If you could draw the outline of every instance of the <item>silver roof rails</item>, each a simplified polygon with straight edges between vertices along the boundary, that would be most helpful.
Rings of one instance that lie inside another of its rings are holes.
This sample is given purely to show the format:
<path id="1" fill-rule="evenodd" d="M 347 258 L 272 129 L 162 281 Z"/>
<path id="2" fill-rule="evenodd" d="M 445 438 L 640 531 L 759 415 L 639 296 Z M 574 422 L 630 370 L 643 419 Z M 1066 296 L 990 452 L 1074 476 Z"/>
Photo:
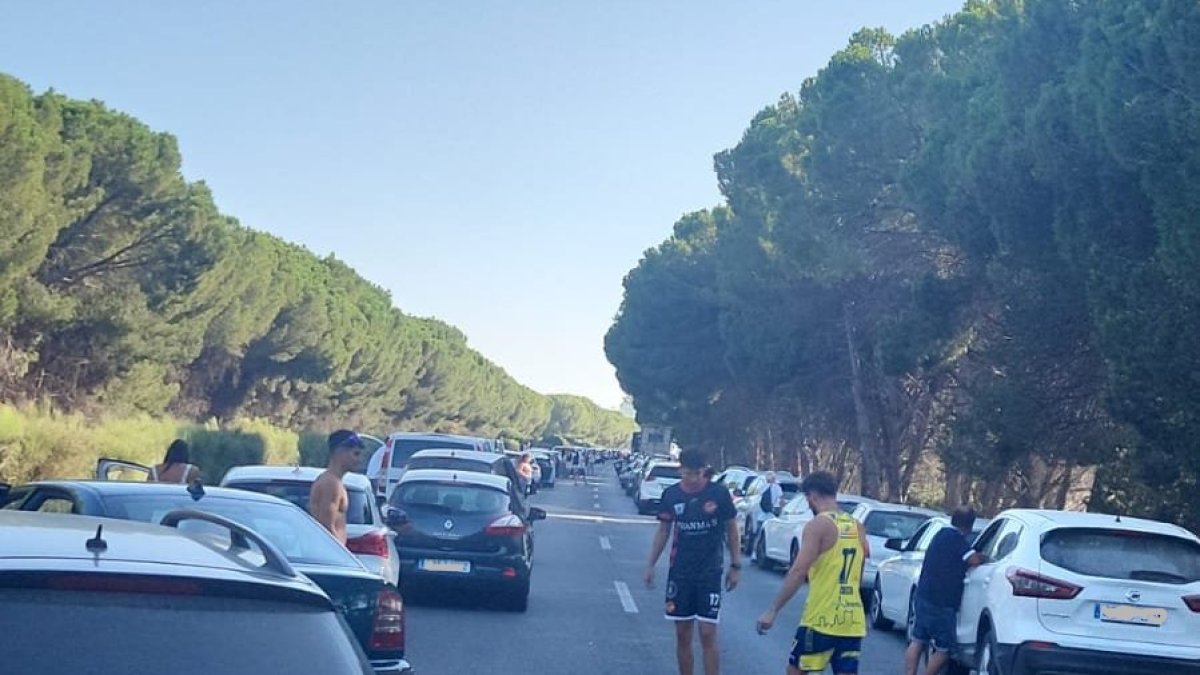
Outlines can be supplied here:
<path id="1" fill-rule="evenodd" d="M 272 544 L 256 532 L 230 519 L 211 513 L 188 509 L 179 509 L 167 513 L 160 521 L 161 525 L 177 528 L 180 522 L 191 520 L 198 520 L 214 524 L 229 530 L 231 539 L 230 553 L 238 549 L 250 549 L 249 541 L 253 541 L 260 549 L 265 559 L 265 566 L 285 577 L 294 578 L 299 576 L 284 555 Z"/>

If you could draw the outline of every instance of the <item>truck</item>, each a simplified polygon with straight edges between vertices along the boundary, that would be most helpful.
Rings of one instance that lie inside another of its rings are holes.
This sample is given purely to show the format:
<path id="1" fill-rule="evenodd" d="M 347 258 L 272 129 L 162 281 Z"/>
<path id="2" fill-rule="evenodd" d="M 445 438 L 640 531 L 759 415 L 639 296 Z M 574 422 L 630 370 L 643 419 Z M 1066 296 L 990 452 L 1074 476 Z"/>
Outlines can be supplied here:
<path id="1" fill-rule="evenodd" d="M 652 456 L 656 455 L 667 456 L 672 456 L 672 428 L 668 426 L 648 425 L 641 425 L 639 448 L 643 454 Z"/>

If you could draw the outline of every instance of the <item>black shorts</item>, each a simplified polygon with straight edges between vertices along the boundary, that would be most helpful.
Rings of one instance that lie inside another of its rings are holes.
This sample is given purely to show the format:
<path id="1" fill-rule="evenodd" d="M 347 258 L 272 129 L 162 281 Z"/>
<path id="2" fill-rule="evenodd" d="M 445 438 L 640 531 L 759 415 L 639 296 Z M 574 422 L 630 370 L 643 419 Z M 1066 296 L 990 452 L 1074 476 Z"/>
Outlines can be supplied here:
<path id="1" fill-rule="evenodd" d="M 670 576 L 667 582 L 665 612 L 667 619 L 674 621 L 696 620 L 708 623 L 718 623 L 722 596 L 722 578 L 720 572 L 705 577 L 678 579 Z"/>
<path id="2" fill-rule="evenodd" d="M 861 647 L 861 637 L 852 637 L 830 636 L 802 626 L 797 631 L 788 663 L 803 672 L 822 672 L 831 666 L 834 673 L 841 673 L 853 674 L 858 672 Z"/>

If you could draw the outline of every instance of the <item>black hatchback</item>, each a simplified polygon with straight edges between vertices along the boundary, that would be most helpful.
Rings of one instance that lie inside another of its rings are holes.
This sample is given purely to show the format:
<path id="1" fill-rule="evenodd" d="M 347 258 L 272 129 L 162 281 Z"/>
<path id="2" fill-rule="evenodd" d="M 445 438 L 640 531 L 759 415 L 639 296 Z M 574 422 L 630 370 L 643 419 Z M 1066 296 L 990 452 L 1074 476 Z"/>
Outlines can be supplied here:
<path id="1" fill-rule="evenodd" d="M 408 470 L 391 495 L 387 517 L 389 523 L 398 534 L 396 541 L 401 561 L 401 578 L 404 589 L 448 585 L 483 590 L 500 596 L 508 607 L 516 611 L 525 611 L 528 604 L 534 547 L 532 523 L 546 518 L 546 511 L 535 507 L 527 507 L 514 496 L 510 480 L 502 476 L 464 471 L 440 470 Z"/>

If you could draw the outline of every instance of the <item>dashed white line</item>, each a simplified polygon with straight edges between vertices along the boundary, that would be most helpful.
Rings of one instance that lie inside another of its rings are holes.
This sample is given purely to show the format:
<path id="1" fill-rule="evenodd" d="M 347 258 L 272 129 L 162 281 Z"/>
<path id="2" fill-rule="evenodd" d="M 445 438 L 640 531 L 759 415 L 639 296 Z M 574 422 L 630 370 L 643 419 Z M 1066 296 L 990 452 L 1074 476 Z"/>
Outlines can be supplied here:
<path id="1" fill-rule="evenodd" d="M 626 613 L 638 613 L 638 608 L 632 596 L 628 587 L 624 582 L 618 581 L 613 582 L 620 600 L 622 607 Z"/>
<path id="2" fill-rule="evenodd" d="M 603 550 L 607 551 L 612 550 L 611 540 L 606 536 L 599 537 L 600 546 Z"/>
<path id="3" fill-rule="evenodd" d="M 596 509 L 600 509 L 601 507 L 600 503 L 599 502 L 595 502 L 594 504 L 594 508 Z"/>

